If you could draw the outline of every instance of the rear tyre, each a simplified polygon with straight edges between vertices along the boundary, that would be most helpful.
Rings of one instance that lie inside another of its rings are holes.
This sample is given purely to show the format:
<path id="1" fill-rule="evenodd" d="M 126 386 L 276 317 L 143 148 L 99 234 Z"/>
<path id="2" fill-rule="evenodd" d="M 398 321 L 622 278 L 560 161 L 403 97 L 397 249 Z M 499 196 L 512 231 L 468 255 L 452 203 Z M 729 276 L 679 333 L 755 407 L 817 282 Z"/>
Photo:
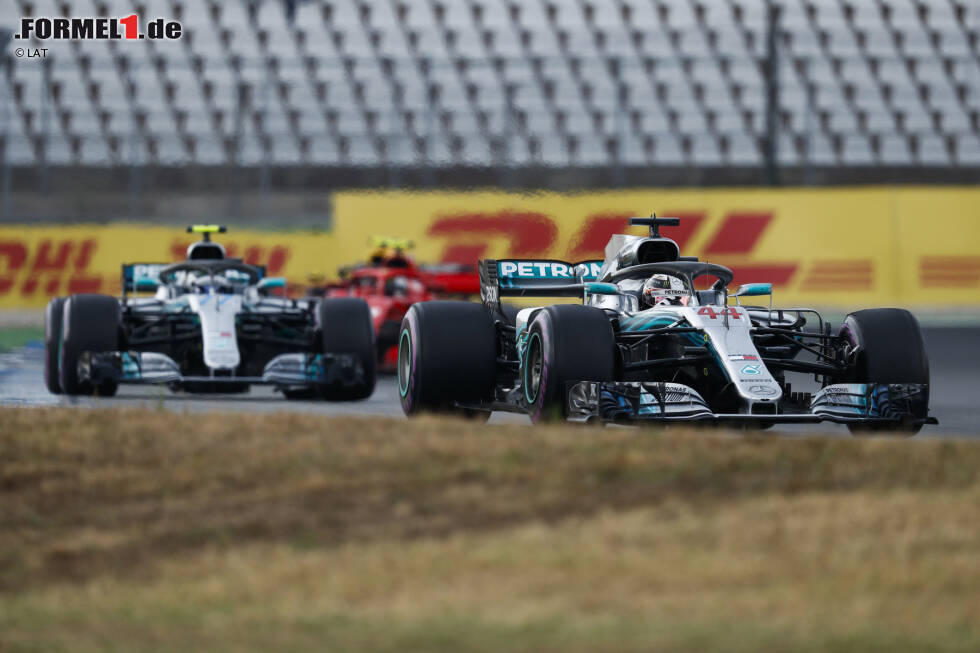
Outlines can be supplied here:
<path id="1" fill-rule="evenodd" d="M 374 390 L 376 381 L 376 362 L 373 323 L 368 305 L 363 299 L 339 297 L 325 299 L 320 302 L 319 315 L 323 354 L 354 354 L 360 364 L 363 371 L 362 379 L 355 385 L 330 384 L 323 388 L 323 397 L 328 400 L 360 400 L 370 397 Z"/>
<path id="2" fill-rule="evenodd" d="M 490 411 L 460 408 L 458 403 L 485 404 L 493 400 L 496 375 L 496 330 L 483 304 L 457 301 L 430 301 L 413 304 L 403 319 L 400 332 L 397 368 L 400 400 L 404 413 L 410 416 L 423 412 L 450 413 L 484 421 L 489 418 Z"/>
<path id="3" fill-rule="evenodd" d="M 44 367 L 45 383 L 49 391 L 53 394 L 62 394 L 59 376 L 59 360 L 61 341 L 63 310 L 65 298 L 57 297 L 50 300 L 45 310 L 45 358 Z"/>
<path id="4" fill-rule="evenodd" d="M 532 321 L 522 357 L 519 374 L 529 415 L 533 422 L 552 421 L 567 418 L 567 383 L 578 381 L 615 381 L 616 357 L 615 335 L 607 315 L 601 309 L 578 305 L 553 305 L 539 311 Z"/>
<path id="5" fill-rule="evenodd" d="M 63 303 L 59 363 L 59 384 L 63 393 L 69 395 L 93 394 L 106 397 L 115 395 L 119 384 L 114 380 L 107 380 L 96 385 L 86 380 L 80 380 L 78 374 L 79 359 L 84 352 L 107 352 L 119 350 L 121 315 L 119 303 L 114 297 L 94 294 L 81 294 L 68 297 Z"/>
<path id="6" fill-rule="evenodd" d="M 927 393 L 921 414 L 915 414 L 915 418 L 924 419 L 928 413 L 929 366 L 921 331 L 916 318 L 905 309 L 866 309 L 849 314 L 842 324 L 839 335 L 852 346 L 860 349 L 853 366 L 841 381 L 859 383 L 904 384 L 924 384 Z M 896 430 L 911 434 L 918 432 L 922 425 L 902 425 L 890 427 L 848 424 L 851 433 L 860 434 L 885 430 Z"/>

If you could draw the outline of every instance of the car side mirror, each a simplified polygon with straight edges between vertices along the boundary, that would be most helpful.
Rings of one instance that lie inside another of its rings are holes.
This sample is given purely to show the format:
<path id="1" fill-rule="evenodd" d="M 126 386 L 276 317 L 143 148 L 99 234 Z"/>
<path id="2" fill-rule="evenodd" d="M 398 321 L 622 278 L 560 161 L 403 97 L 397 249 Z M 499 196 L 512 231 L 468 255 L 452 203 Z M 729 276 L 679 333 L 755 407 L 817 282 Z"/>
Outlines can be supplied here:
<path id="1" fill-rule="evenodd" d="M 619 294 L 619 289 L 615 284 L 596 282 L 590 282 L 585 284 L 584 283 L 586 292 L 599 295 L 615 295 Z"/>
<path id="2" fill-rule="evenodd" d="M 259 281 L 257 288 L 260 295 L 265 296 L 277 296 L 286 297 L 286 279 L 282 277 L 269 277 Z"/>
<path id="3" fill-rule="evenodd" d="M 772 295 L 772 283 L 751 283 L 741 285 L 733 295 L 737 297 L 752 296 L 759 296 Z"/>

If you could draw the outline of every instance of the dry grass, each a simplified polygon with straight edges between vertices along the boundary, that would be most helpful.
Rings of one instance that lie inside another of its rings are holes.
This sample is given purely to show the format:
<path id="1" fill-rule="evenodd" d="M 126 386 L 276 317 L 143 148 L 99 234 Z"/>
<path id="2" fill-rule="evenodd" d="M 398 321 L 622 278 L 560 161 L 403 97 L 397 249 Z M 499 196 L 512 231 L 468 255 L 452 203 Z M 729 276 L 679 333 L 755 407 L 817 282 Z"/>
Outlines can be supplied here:
<path id="1" fill-rule="evenodd" d="M 175 415 L 169 412 L 2 409 L 0 413 L 0 651 L 179 650 L 533 651 L 640 650 L 979 650 L 980 610 L 980 446 L 971 442 L 771 438 L 577 428 L 474 427 L 457 421 L 337 419 L 294 415 Z"/>

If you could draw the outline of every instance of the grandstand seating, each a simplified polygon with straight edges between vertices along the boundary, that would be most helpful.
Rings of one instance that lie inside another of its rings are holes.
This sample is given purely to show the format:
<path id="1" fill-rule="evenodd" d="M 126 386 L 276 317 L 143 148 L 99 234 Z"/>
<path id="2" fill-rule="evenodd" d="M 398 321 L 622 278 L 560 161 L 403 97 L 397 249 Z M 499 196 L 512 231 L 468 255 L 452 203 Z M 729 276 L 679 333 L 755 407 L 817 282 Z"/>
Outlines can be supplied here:
<path id="1" fill-rule="evenodd" d="M 7 0 L 0 11 L 0 27 L 13 28 L 20 16 L 124 16 L 135 9 L 144 19 L 162 17 L 181 20 L 185 35 L 178 41 L 48 41 L 45 62 L 12 56 L 15 41 L 9 42 L 0 69 L 0 128 L 7 160 L 14 164 L 199 164 L 367 166 L 680 166 L 760 166 L 766 125 L 766 3 L 760 0 L 299 0 L 291 20 L 278 0 Z M 780 0 L 778 158 L 783 165 L 980 166 L 980 0 Z"/>

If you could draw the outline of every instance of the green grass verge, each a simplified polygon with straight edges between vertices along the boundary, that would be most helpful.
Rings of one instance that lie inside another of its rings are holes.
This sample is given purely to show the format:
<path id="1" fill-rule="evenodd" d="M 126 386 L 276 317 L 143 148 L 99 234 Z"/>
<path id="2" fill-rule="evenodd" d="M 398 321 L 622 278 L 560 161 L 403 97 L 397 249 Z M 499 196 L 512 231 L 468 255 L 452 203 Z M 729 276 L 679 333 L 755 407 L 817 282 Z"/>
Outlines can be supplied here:
<path id="1" fill-rule="evenodd" d="M 0 330 L 0 353 L 4 353 L 23 346 L 33 341 L 43 342 L 44 338 L 44 331 L 43 327 L 2 327 Z"/>

